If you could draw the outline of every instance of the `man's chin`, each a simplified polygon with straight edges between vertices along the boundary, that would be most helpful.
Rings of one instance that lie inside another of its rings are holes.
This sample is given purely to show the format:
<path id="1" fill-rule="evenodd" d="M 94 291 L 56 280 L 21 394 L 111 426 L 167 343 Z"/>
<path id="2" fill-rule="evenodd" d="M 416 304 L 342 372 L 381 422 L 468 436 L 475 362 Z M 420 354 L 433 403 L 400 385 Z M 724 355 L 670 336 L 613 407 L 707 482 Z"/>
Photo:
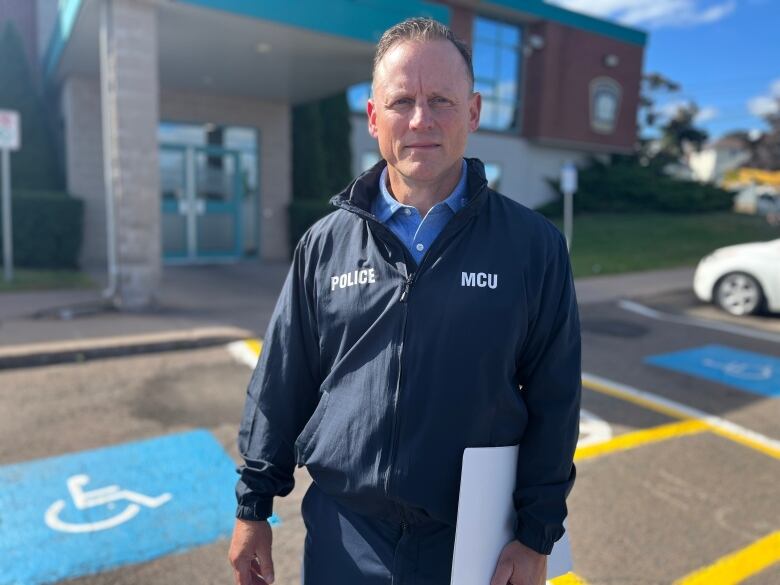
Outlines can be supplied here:
<path id="1" fill-rule="evenodd" d="M 444 164 L 439 156 L 426 156 L 415 156 L 406 158 L 395 165 L 396 169 L 402 174 L 410 178 L 421 180 L 433 178 L 444 172 L 448 165 Z"/>

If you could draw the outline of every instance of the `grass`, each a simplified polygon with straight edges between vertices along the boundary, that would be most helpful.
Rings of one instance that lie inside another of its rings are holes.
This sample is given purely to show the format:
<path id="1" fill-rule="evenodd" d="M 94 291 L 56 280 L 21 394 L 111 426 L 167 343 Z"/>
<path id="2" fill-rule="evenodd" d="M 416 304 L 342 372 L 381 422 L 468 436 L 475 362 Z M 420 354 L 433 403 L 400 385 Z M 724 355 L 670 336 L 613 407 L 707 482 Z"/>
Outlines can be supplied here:
<path id="1" fill-rule="evenodd" d="M 32 290 L 41 290 L 87 288 L 95 286 L 87 274 L 74 270 L 48 270 L 14 269 L 14 279 L 9 283 L 5 281 L 1 266 L 0 269 L 0 292 L 20 292 Z"/>
<path id="2" fill-rule="evenodd" d="M 572 261 L 575 276 L 580 277 L 695 265 L 702 257 L 719 247 L 753 241 L 763 241 L 780 238 L 780 227 L 773 227 L 762 217 L 726 212 L 701 214 L 676 214 L 654 213 L 620 214 L 609 213 L 576 215 L 574 219 Z M 11 284 L 4 282 L 0 266 L 0 292 L 20 292 L 30 290 L 87 288 L 96 286 L 85 273 L 72 270 L 39 270 L 15 269 L 15 280 Z M 562 218 L 554 218 L 553 222 L 562 230 Z"/>
<path id="3" fill-rule="evenodd" d="M 634 214 L 591 214 L 575 215 L 573 225 L 572 266 L 576 277 L 688 266 L 694 266 L 704 256 L 716 248 L 734 244 L 780 238 L 780 228 L 769 225 L 765 218 L 727 212 L 695 214 L 638 213 Z M 556 218 L 552 221 L 562 230 L 562 218 Z"/>

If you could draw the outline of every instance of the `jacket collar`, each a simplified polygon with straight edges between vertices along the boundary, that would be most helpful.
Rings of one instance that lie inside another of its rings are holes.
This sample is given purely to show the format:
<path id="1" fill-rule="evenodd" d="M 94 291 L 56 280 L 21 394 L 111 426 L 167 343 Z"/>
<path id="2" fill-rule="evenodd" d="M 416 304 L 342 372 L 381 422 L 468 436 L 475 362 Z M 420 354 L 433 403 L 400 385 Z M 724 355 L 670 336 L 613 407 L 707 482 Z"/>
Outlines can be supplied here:
<path id="1" fill-rule="evenodd" d="M 340 193 L 330 199 L 331 204 L 371 219 L 377 220 L 372 211 L 372 204 L 375 198 L 380 195 L 379 190 L 379 182 L 380 176 L 387 163 L 383 158 L 369 169 L 360 175 Z M 478 158 L 466 158 L 467 168 L 467 201 L 466 208 L 479 208 L 485 199 L 487 183 L 483 164 Z"/>

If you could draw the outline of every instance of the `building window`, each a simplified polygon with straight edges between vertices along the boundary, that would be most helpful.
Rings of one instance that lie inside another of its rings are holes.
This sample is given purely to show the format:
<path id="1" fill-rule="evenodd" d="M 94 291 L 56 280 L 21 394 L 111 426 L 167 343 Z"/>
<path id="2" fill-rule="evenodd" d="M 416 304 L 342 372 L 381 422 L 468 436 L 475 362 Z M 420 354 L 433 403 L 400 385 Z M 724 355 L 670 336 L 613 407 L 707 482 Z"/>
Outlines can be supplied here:
<path id="1" fill-rule="evenodd" d="M 370 82 L 363 83 L 351 86 L 347 91 L 347 98 L 351 113 L 366 114 L 366 105 L 370 96 L 371 88 Z"/>
<path id="2" fill-rule="evenodd" d="M 616 125 L 619 111 L 621 96 L 621 87 L 619 83 L 611 78 L 604 77 L 600 77 L 591 81 L 590 88 L 590 114 L 591 128 L 596 132 L 604 134 L 609 134 L 614 132 Z"/>
<path id="3" fill-rule="evenodd" d="M 474 21 L 473 48 L 473 60 L 475 79 L 475 88 L 482 96 L 482 108 L 480 128 L 503 131 L 517 128 L 520 67 L 521 32 L 520 27 L 477 16 Z"/>
<path id="4" fill-rule="evenodd" d="M 360 159 L 360 163 L 361 167 L 360 172 L 363 172 L 369 169 L 377 163 L 382 157 L 378 152 L 374 151 L 367 151 L 362 153 Z"/>
<path id="5" fill-rule="evenodd" d="M 206 201 L 239 205 L 244 240 L 242 250 L 243 255 L 256 255 L 259 248 L 259 221 L 258 130 L 252 127 L 229 126 L 212 123 L 186 123 L 171 121 L 160 121 L 157 131 L 158 143 L 161 148 L 159 156 L 161 192 L 163 203 L 187 198 L 189 193 Z M 232 236 L 232 231 L 217 222 L 224 221 L 224 216 L 216 214 L 209 219 L 201 219 L 202 245 L 207 246 L 207 242 Z M 193 184 L 187 187 L 185 152 L 190 147 L 195 147 Z M 233 199 L 237 191 L 236 182 L 231 178 L 234 172 L 238 173 L 238 181 L 243 198 L 242 202 Z M 238 165 L 236 170 L 232 154 L 227 153 L 235 153 Z"/>
<path id="6" fill-rule="evenodd" d="M 486 178 L 488 182 L 488 186 L 495 191 L 499 191 L 501 187 L 502 170 L 500 164 L 486 162 L 484 165 Z"/>

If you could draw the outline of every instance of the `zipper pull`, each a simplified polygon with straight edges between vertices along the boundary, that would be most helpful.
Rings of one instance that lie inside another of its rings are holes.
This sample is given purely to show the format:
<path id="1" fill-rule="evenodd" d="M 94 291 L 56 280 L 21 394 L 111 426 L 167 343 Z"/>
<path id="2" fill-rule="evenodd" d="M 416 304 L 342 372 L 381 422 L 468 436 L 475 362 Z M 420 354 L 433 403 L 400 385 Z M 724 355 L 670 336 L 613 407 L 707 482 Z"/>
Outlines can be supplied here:
<path id="1" fill-rule="evenodd" d="M 414 279 L 414 273 L 410 273 L 404 283 L 402 293 L 400 297 L 400 302 L 406 302 L 408 297 L 409 291 Z"/>

